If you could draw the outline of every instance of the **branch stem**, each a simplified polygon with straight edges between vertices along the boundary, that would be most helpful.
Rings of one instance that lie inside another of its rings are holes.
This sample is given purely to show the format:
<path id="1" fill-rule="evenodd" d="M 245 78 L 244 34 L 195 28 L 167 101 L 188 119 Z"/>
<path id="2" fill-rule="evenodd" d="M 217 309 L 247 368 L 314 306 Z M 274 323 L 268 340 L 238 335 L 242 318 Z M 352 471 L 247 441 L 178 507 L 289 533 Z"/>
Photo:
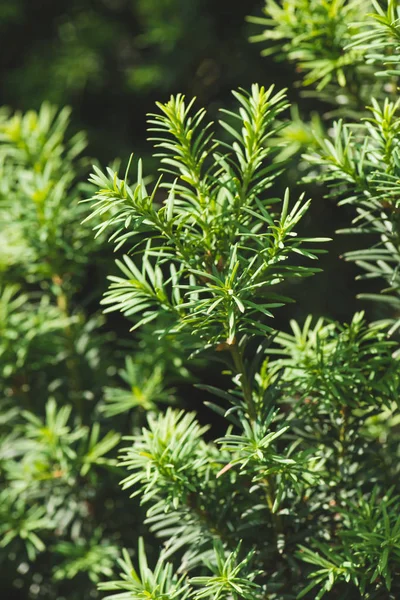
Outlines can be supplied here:
<path id="1" fill-rule="evenodd" d="M 243 351 L 239 347 L 236 341 L 230 346 L 230 350 L 236 371 L 236 374 L 240 376 L 240 382 L 244 399 L 247 407 L 250 419 L 254 421 L 256 418 L 256 408 L 255 403 L 253 397 L 252 387 L 248 378 L 245 367 L 243 359 Z"/>

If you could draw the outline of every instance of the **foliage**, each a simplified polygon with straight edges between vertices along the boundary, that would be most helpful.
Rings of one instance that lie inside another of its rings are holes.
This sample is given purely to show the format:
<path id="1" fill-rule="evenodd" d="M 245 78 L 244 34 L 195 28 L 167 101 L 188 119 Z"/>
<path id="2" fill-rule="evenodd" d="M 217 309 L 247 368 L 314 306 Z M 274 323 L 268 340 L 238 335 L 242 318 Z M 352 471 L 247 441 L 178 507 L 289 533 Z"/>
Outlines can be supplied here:
<path id="1" fill-rule="evenodd" d="M 302 199 L 291 207 L 288 190 L 281 200 L 271 193 L 272 184 L 285 170 L 277 155 L 285 139 L 283 125 L 276 120 L 286 106 L 283 95 L 254 85 L 250 92 L 233 92 L 238 104 L 236 111 L 225 112 L 221 125 L 231 138 L 218 139 L 204 114 L 179 95 L 158 106 L 159 112 L 148 119 L 163 176 L 150 188 L 144 181 L 140 160 L 133 185 L 113 171 L 96 170 L 90 181 L 99 189 L 92 199 L 92 217 L 103 220 L 94 228 L 99 236 L 108 230 L 117 252 L 125 249 L 126 254 L 116 262 L 123 276 L 112 275 L 103 302 L 107 311 L 122 311 L 131 321 L 133 330 L 164 315 L 163 324 L 157 328 L 158 339 L 178 339 L 188 355 L 208 356 L 209 361 L 222 362 L 232 382 L 229 390 L 202 383 L 201 388 L 216 398 L 206 405 L 227 421 L 226 433 L 213 441 L 192 413 L 168 409 L 165 414 L 148 415 L 147 426 L 127 440 L 131 445 L 122 450 L 120 466 L 128 472 L 121 485 L 147 505 L 147 522 L 153 534 L 165 541 L 147 593 L 156 599 L 176 593 L 201 598 L 299 598 L 304 597 L 395 598 L 398 593 L 397 473 L 399 368 L 396 356 L 397 342 L 388 337 L 387 322 L 370 326 L 361 311 L 346 325 L 308 317 L 303 327 L 292 321 L 293 335 L 272 329 L 270 317 L 290 299 L 280 293 L 280 283 L 311 275 L 317 270 L 302 262 L 317 258 L 323 238 L 305 238 L 296 234 L 308 206 Z M 313 158 L 314 180 L 333 182 L 337 193 L 338 170 L 351 190 L 353 203 L 371 200 L 361 183 L 374 178 L 377 164 L 396 165 L 397 128 L 387 117 L 379 135 L 372 132 L 356 155 L 349 143 L 335 142 L 352 156 L 332 170 L 330 158 Z M 321 85 L 343 85 L 346 59 L 356 74 L 359 44 L 343 62 L 328 65 Z M 139 598 L 144 575 L 127 584 L 131 564 L 126 553 L 123 580 L 101 584 L 102 590 L 130 589 L 132 593 L 110 597 Z M 348 34 L 345 21 L 356 14 L 357 3 L 335 3 L 334 22 L 349 43 L 359 35 Z M 304 41 L 318 53 L 332 50 L 323 34 L 316 44 L 312 34 Z M 293 3 L 267 3 L 288 18 Z M 313 25 L 326 22 L 328 6 L 322 5 Z M 376 228 L 384 226 L 381 211 L 370 218 Z M 319 129 L 321 147 L 334 148 Z M 365 127 L 379 128 L 376 106 L 373 119 Z M 363 152 L 371 139 L 376 154 Z M 311 57 L 308 70 L 322 67 Z M 301 48 L 300 40 L 293 36 L 293 47 Z M 164 561 L 174 559 L 174 568 Z"/>
<path id="2" fill-rule="evenodd" d="M 168 563 L 161 557 L 153 571 L 149 569 L 143 543 L 143 539 L 139 539 L 139 546 L 138 554 L 139 566 L 139 575 L 133 567 L 129 554 L 125 551 L 123 555 L 125 559 L 118 561 L 123 571 L 121 580 L 114 581 L 106 584 L 100 584 L 100 589 L 111 590 L 126 590 L 127 593 L 124 592 L 107 596 L 108 600 L 126 600 L 135 599 L 139 600 L 151 598 L 153 600 L 162 600 L 167 598 L 185 600 L 188 596 L 188 587 L 183 578 L 176 577 L 172 569 L 172 565 Z"/>
<path id="3" fill-rule="evenodd" d="M 400 325 L 397 319 L 399 300 L 398 270 L 399 264 L 399 228 L 397 199 L 398 193 L 398 135 L 399 127 L 398 102 L 391 98 L 397 81 L 396 66 L 399 60 L 396 50 L 396 40 L 399 33 L 399 14 L 395 2 L 389 2 L 386 11 L 376 5 L 376 14 L 371 16 L 373 27 L 355 37 L 354 45 L 361 48 L 377 70 L 387 66 L 386 53 L 389 57 L 390 69 L 379 70 L 376 75 L 388 78 L 387 89 L 389 93 L 386 97 L 372 98 L 366 117 L 359 122 L 338 121 L 334 123 L 331 136 L 319 140 L 316 154 L 305 158 L 326 168 L 318 176 L 319 181 L 327 182 L 333 196 L 340 198 L 340 204 L 354 205 L 355 215 L 352 228 L 345 230 L 352 234 L 368 235 L 368 246 L 345 254 L 345 258 L 356 263 L 365 273 L 361 278 L 382 280 L 386 283 L 381 295 L 367 293 L 362 297 L 387 303 L 393 309 L 392 332 Z"/>
<path id="4" fill-rule="evenodd" d="M 397 366 L 391 359 L 397 343 L 388 340 L 386 333 L 382 327 L 367 325 L 363 313 L 357 313 L 350 324 L 341 325 L 334 323 L 326 323 L 320 318 L 312 329 L 311 324 L 311 314 L 306 320 L 301 330 L 296 321 L 291 322 L 293 335 L 282 332 L 278 333 L 274 341 L 282 348 L 268 351 L 285 356 L 270 363 L 275 370 L 285 368 L 284 378 L 288 387 L 293 383 L 291 395 L 308 398 L 308 402 L 317 402 L 335 415 L 335 402 L 340 409 L 345 405 L 352 407 L 367 408 L 380 402 L 384 405 L 394 397 L 397 384 Z"/>
<path id="5" fill-rule="evenodd" d="M 124 499 L 118 496 L 116 462 L 110 455 L 121 438 L 114 425 L 103 417 L 127 413 L 141 402 L 144 409 L 155 408 L 158 402 L 172 400 L 172 388 L 163 389 L 163 375 L 169 363 L 186 378 L 189 374 L 181 365 L 179 351 L 173 351 L 155 366 L 159 353 L 143 352 L 143 342 L 152 336 L 146 331 L 137 345 L 141 358 L 134 363 L 135 348 L 131 346 L 126 361 L 128 375 L 123 371 L 119 389 L 114 373 L 121 362 L 117 355 L 111 360 L 107 346 L 114 337 L 104 329 L 104 318 L 90 309 L 91 293 L 100 294 L 91 283 L 87 285 L 90 263 L 102 256 L 103 266 L 108 262 L 103 239 L 94 240 L 90 228 L 81 225 L 85 210 L 80 201 L 86 161 L 79 158 L 86 142 L 83 134 L 69 135 L 69 112 L 44 104 L 38 112 L 3 114 L 0 124 L 0 218 L 2 223 L 0 259 L 0 362 L 1 419 L 0 426 L 1 516 L 0 538 L 2 578 L 6 595 L 19 584 L 18 572 L 24 573 L 23 591 L 31 597 L 58 598 L 62 592 L 77 598 L 89 591 L 101 576 L 112 574 L 121 535 L 120 525 L 125 522 Z M 149 381 L 141 374 L 142 367 L 153 376 Z M 124 377 L 132 391 L 122 388 Z M 122 515 L 118 519 L 110 518 L 116 510 Z M 125 399 L 134 393 L 137 403 Z"/>
<path id="6" fill-rule="evenodd" d="M 298 237 L 293 230 L 309 206 L 302 197 L 289 208 L 289 192 L 285 194 L 281 210 L 274 214 L 269 208 L 279 200 L 264 197 L 259 193 L 270 187 L 280 169 L 279 165 L 266 166 L 265 162 L 271 151 L 265 141 L 276 130 L 269 125 L 286 106 L 281 92 L 272 96 L 272 90 L 253 86 L 251 94 L 235 92 L 238 103 L 238 113 L 225 112 L 230 119 L 237 119 L 237 128 L 224 121 L 220 123 L 231 134 L 233 152 L 230 156 L 223 152 L 224 144 L 213 140 L 209 125 L 203 126 L 204 110 L 190 114 L 192 103 L 186 105 L 183 97 L 177 96 L 160 108 L 161 114 L 150 117 L 150 130 L 157 133 L 156 146 L 161 148 L 162 169 L 174 178 L 170 183 L 162 180 L 149 195 L 144 184 L 139 163 L 135 186 L 131 186 L 110 170 L 105 174 L 96 169 L 90 181 L 99 187 L 93 217 L 102 215 L 103 221 L 96 228 L 100 234 L 108 227 L 114 229 L 112 236 L 117 248 L 144 232 L 146 236 L 134 246 L 136 253 L 140 245 L 144 246 L 142 269 L 138 269 L 127 254 L 117 264 L 125 277 L 112 276 L 110 289 L 105 298 L 106 310 L 120 310 L 128 316 L 143 312 L 143 317 L 133 328 L 157 318 L 160 313 L 170 315 L 170 332 L 190 330 L 191 336 L 212 345 L 225 344 L 235 346 L 236 336 L 244 333 L 269 332 L 270 328 L 253 316 L 259 313 L 271 318 L 271 309 L 285 302 L 285 298 L 270 291 L 271 286 L 279 283 L 287 272 L 293 277 L 303 277 L 314 273 L 314 268 L 302 266 L 295 268 L 285 262 L 291 253 L 314 258 L 316 253 L 306 246 L 314 240 Z M 156 194 L 163 188 L 168 190 L 164 207 L 157 207 Z M 253 301 L 254 290 L 258 290 L 259 304 Z M 167 276 L 163 270 L 166 260 L 170 262 Z M 111 216 L 107 219 L 103 216 L 111 208 Z"/>
<path id="7" fill-rule="evenodd" d="M 253 42 L 261 42 L 266 46 L 262 52 L 265 57 L 271 55 L 280 61 L 287 60 L 294 64 L 297 75 L 296 85 L 302 88 L 301 95 L 322 101 L 321 110 L 311 114 L 311 123 L 302 101 L 292 114 L 293 125 L 282 131 L 282 146 L 286 148 L 286 155 L 302 150 L 307 152 L 318 145 L 318 138 L 329 138 L 329 126 L 333 117 L 342 117 L 358 120 L 365 115 L 365 106 L 370 103 L 372 97 L 379 97 L 382 93 L 381 82 L 376 76 L 386 76 L 385 93 L 395 99 L 396 87 L 395 81 L 398 45 L 398 8 L 396 0 L 388 0 L 386 9 L 376 0 L 341 0 L 333 2 L 320 2 L 316 0 L 286 0 L 282 2 L 266 0 L 264 6 L 264 17 L 249 17 L 250 22 L 263 27 L 263 31 L 250 37 Z M 325 133 L 322 121 L 328 121 Z M 324 112 L 324 104 L 329 106 L 329 110 Z"/>
<path id="8" fill-rule="evenodd" d="M 362 22 L 371 8 L 371 3 L 359 0 L 341 0 L 333 2 L 319 2 L 315 0 L 290 0 L 280 3 L 273 0 L 266 0 L 264 7 L 265 18 L 251 18 L 252 22 L 266 27 L 262 33 L 253 37 L 252 41 L 258 42 L 267 40 L 275 42 L 261 52 L 266 56 L 276 52 L 280 60 L 287 59 L 298 64 L 298 72 L 302 74 L 302 84 L 306 86 L 315 85 L 317 90 L 322 90 L 331 82 L 345 89 L 356 83 L 362 63 L 362 54 L 359 47 L 355 48 L 351 46 L 354 32 L 349 30 L 349 25 L 355 21 Z"/>
<path id="9" fill-rule="evenodd" d="M 210 598 L 214 600 L 324 598 L 395 600 L 400 594 L 399 442 L 398 257 L 398 106 L 396 100 L 399 13 L 395 2 L 363 4 L 355 0 L 317 3 L 313 0 L 266 1 L 263 39 L 278 42 L 269 51 L 297 64 L 320 101 L 329 99 L 333 110 L 302 124 L 302 111 L 294 108 L 290 125 L 281 120 L 288 107 L 285 92 L 254 84 L 249 91 L 239 88 L 216 126 L 208 120 L 206 111 L 182 94 L 171 95 L 147 121 L 161 175 L 157 181 L 145 175 L 142 162 L 131 159 L 122 177 L 115 166 L 102 169 L 96 164 L 88 186 L 80 183 L 82 135 L 69 140 L 66 114 L 46 105 L 37 113 L 1 115 L 1 195 L 7 244 L 1 259 L 0 342 L 2 398 L 0 460 L 2 477 L 0 543 L 10 554 L 1 556 L 3 572 L 31 598 L 78 598 L 106 593 L 109 600 Z M 292 301 L 288 290 L 298 281 L 305 289 L 327 238 L 306 234 L 310 204 L 303 192 L 278 191 L 295 167 L 285 161 L 306 144 L 310 146 L 299 167 L 307 166 L 307 181 L 317 184 L 356 213 L 353 233 L 368 234 L 373 246 L 345 254 L 366 273 L 365 280 L 385 280 L 378 323 L 359 310 L 346 324 L 309 315 L 303 324 L 291 319 L 291 332 L 279 329 L 275 316 Z M 102 302 L 106 318 L 92 312 L 90 297 L 100 291 L 84 287 L 90 263 L 101 257 L 103 270 L 112 271 Z M 196 410 L 192 370 L 207 410 Z M 118 312 L 128 318 L 133 334 L 121 337 Z M 114 455 L 121 436 L 124 440 L 118 464 Z M 376 97 L 365 110 L 365 98 L 375 90 Z M 115 271 L 106 248 L 117 254 Z M 152 20 L 152 2 L 143 13 Z M 160 403 L 177 403 L 162 410 Z"/>

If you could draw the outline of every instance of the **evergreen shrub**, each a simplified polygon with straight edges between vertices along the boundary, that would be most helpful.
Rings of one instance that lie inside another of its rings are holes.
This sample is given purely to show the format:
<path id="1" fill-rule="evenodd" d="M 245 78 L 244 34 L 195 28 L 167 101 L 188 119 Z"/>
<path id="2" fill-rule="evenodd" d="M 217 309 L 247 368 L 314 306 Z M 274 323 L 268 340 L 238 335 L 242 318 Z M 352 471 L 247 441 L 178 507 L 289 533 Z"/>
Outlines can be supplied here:
<path id="1" fill-rule="evenodd" d="M 322 113 L 307 116 L 302 94 L 287 123 L 287 93 L 255 84 L 248 90 L 234 90 L 231 110 L 222 109 L 220 122 L 213 125 L 195 101 L 176 94 L 149 116 L 148 128 L 162 172 L 157 182 L 144 175 L 141 160 L 131 159 L 126 170 L 95 167 L 89 183 L 81 192 L 75 181 L 82 138 L 64 141 L 65 116 L 46 107 L 38 114 L 4 116 L 1 126 L 1 191 L 7 251 L 2 257 L 1 350 L 3 396 L 1 462 L 3 483 L 1 536 L 15 574 L 15 586 L 27 587 L 27 597 L 76 598 L 100 596 L 109 600 L 153 599 L 276 600 L 331 598 L 393 600 L 400 598 L 399 413 L 400 120 L 396 98 L 400 58 L 400 8 L 397 2 L 265 0 L 265 17 L 251 19 L 264 28 L 257 37 L 276 56 L 295 63 L 303 89 L 312 89 Z M 338 201 L 353 219 L 346 231 L 364 242 L 344 257 L 358 266 L 361 278 L 382 292 L 362 295 L 373 321 L 360 309 L 347 324 L 312 315 L 278 332 L 273 317 L 291 301 L 290 286 L 318 274 L 321 254 L 329 250 L 329 240 L 304 233 L 304 219 L 310 204 L 305 191 L 279 191 L 280 182 L 287 182 L 288 157 L 298 165 L 299 184 L 308 191 L 322 185 L 330 201 Z M 112 359 L 97 316 L 89 318 L 79 294 L 91 257 L 106 254 L 109 247 L 119 255 L 102 302 L 105 314 L 123 313 L 135 333 Z M 173 386 L 191 385 L 193 365 L 202 365 L 196 386 L 204 395 L 207 412 L 195 413 L 188 397 L 175 400 Z M 116 386 L 114 366 L 119 357 L 127 359 L 121 375 L 129 387 Z M 220 368 L 220 387 L 210 375 Z M 122 432 L 119 460 L 114 455 Z M 87 576 L 99 586 L 91 591 Z"/>

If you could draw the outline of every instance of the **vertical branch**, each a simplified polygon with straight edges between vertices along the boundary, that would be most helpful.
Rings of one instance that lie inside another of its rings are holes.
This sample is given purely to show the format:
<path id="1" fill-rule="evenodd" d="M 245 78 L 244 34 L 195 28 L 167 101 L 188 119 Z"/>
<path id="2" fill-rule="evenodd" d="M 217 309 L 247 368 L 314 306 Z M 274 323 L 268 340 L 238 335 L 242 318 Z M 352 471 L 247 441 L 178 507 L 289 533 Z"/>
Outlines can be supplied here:
<path id="1" fill-rule="evenodd" d="M 244 399 L 247 407 L 250 419 L 254 421 L 256 417 L 256 409 L 253 397 L 252 387 L 248 378 L 244 364 L 243 357 L 243 351 L 239 347 L 236 339 L 235 342 L 230 346 L 230 350 L 236 371 L 236 373 L 240 378 L 240 382 L 243 394 Z"/>
<path id="2" fill-rule="evenodd" d="M 239 347 L 237 342 L 235 339 L 235 343 L 230 346 L 230 351 L 233 359 L 237 374 L 240 376 L 240 382 L 242 389 L 244 399 L 248 408 L 249 418 L 253 421 L 255 421 L 257 414 L 256 407 L 253 396 L 253 390 L 246 372 L 243 359 L 243 352 Z M 266 476 L 262 482 L 265 487 L 267 505 L 270 511 L 273 525 L 277 536 L 283 532 L 283 525 L 281 516 L 274 512 L 275 492 L 275 484 L 273 476 Z"/>

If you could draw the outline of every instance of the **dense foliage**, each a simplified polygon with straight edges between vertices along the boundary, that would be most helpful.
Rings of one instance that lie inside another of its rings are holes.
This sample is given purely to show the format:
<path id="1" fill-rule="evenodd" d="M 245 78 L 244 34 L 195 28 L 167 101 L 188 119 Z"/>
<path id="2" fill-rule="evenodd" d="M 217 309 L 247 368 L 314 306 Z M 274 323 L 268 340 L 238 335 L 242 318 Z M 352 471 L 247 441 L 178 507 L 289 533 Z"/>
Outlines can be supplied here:
<path id="1" fill-rule="evenodd" d="M 69 111 L 58 112 L 45 103 L 39 112 L 3 114 L 0 124 L 0 205 L 1 235 L 0 274 L 1 507 L 2 586 L 21 588 L 22 597 L 58 598 L 61 590 L 71 599 L 88 593 L 100 576 L 111 572 L 121 538 L 129 542 L 126 526 L 139 527 L 126 498 L 119 493 L 116 460 L 108 455 L 132 424 L 141 420 L 140 412 L 153 408 L 157 401 L 173 401 L 173 391 L 165 376 L 166 364 L 170 365 L 168 379 L 172 380 L 174 372 L 187 377 L 178 349 L 166 354 L 145 336 L 123 348 L 104 326 L 104 317 L 92 308 L 94 296 L 96 309 L 102 286 L 93 279 L 92 262 L 112 267 L 102 239 L 93 240 L 91 227 L 80 224 L 87 212 L 81 203 L 82 191 L 79 174 L 87 171 L 87 161 L 78 158 L 86 145 L 82 133 L 71 138 L 67 132 Z M 122 421 L 118 414 L 135 407 L 137 413 L 128 424 Z M 79 584 L 65 585 L 68 580 L 77 578 Z M 115 417 L 112 423 L 105 419 Z"/>
<path id="2" fill-rule="evenodd" d="M 0 255 L 1 466 L 1 566 L 8 588 L 20 589 L 22 598 L 194 599 L 233 600 L 324 598 L 396 600 L 400 595 L 399 371 L 399 120 L 396 93 L 399 73 L 400 9 L 395 2 L 265 0 L 265 16 L 255 18 L 266 53 L 296 64 L 300 84 L 329 108 L 307 121 L 307 111 L 295 106 L 289 121 L 286 92 L 257 85 L 233 91 L 233 100 L 215 125 L 196 101 L 175 94 L 148 116 L 148 129 L 161 177 L 145 176 L 142 161 L 131 156 L 126 169 L 95 166 L 88 185 L 79 184 L 84 137 L 67 135 L 68 113 L 44 105 L 39 112 L 2 114 L 0 125 L 2 251 Z M 374 301 L 379 319 L 371 323 L 363 310 L 344 323 L 311 316 L 280 331 L 273 318 L 292 301 L 289 290 L 318 276 L 321 255 L 329 249 L 329 239 L 304 233 L 310 202 L 303 191 L 279 191 L 296 170 L 307 190 L 321 189 L 354 217 L 345 231 L 357 240 L 346 260 L 355 262 L 365 286 L 364 302 Z M 87 282 L 92 263 L 101 260 L 110 282 L 102 301 L 104 318 L 92 310 L 105 281 Z M 191 399 L 194 371 L 206 408 L 196 413 Z M 130 322 L 132 334 L 120 340 L 119 312 Z M 110 250 L 118 256 L 114 267 Z"/>

